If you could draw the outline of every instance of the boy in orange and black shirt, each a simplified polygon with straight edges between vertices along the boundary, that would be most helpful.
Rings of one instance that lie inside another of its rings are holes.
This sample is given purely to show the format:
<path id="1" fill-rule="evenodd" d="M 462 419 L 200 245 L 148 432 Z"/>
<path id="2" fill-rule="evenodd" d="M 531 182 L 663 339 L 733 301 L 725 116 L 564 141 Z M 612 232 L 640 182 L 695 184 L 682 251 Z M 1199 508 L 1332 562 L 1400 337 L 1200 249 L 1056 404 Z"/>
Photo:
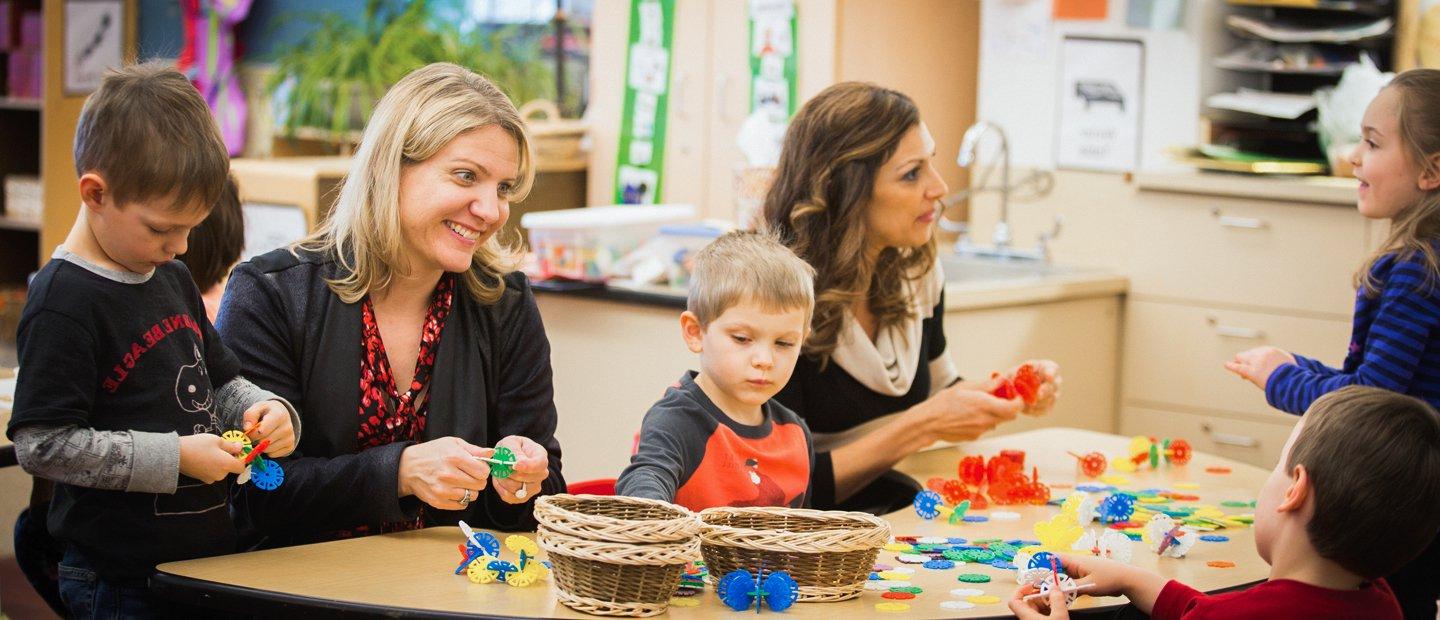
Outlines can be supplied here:
<path id="1" fill-rule="evenodd" d="M 809 482 L 814 455 L 810 433 L 803 420 L 772 398 L 788 382 L 808 331 L 814 301 L 812 268 L 772 237 L 753 232 L 732 232 L 721 237 L 695 255 L 687 309 L 681 316 L 682 333 L 689 348 L 700 355 L 700 372 L 687 372 L 644 416 L 638 450 L 617 482 L 617 494 L 670 501 L 696 511 L 715 506 L 808 506 Z"/>

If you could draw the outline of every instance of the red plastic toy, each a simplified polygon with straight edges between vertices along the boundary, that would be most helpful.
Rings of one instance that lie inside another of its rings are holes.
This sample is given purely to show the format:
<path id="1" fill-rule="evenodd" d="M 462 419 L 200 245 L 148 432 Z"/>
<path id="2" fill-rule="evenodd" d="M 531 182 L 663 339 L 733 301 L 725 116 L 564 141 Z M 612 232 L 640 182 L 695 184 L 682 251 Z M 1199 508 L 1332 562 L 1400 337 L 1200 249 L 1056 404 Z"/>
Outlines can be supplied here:
<path id="1" fill-rule="evenodd" d="M 1021 398 L 1026 405 L 1033 405 L 1037 402 L 1040 388 L 1043 383 L 1043 379 L 1037 370 L 1031 364 L 1024 364 L 1017 369 L 1013 377 L 1007 377 L 998 373 L 992 373 L 991 378 L 1000 382 L 990 393 L 999 398 L 1006 399 Z"/>
<path id="2" fill-rule="evenodd" d="M 1103 474 L 1107 468 L 1108 462 L 1104 454 L 1099 452 L 1091 452 L 1082 456 L 1073 452 L 1068 452 L 1071 456 L 1076 458 L 1082 473 L 1086 476 L 1092 478 L 1096 478 Z"/>

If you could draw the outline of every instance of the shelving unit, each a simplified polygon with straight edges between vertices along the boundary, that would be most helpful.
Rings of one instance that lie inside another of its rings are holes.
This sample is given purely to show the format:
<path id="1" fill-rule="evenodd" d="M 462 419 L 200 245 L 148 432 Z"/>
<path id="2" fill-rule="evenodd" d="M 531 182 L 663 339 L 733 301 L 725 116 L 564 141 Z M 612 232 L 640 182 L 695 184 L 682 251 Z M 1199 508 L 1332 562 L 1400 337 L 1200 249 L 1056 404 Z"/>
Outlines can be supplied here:
<path id="1" fill-rule="evenodd" d="M 1225 18 L 1234 46 L 1214 59 L 1214 66 L 1230 73 L 1237 86 L 1266 92 L 1304 94 L 1337 83 L 1344 69 L 1366 52 L 1382 71 L 1392 67 L 1396 6 L 1392 0 L 1227 0 L 1233 9 Z M 1280 158 L 1325 160 L 1313 123 L 1317 113 L 1312 110 L 1295 119 L 1283 119 L 1205 106 L 1202 136 L 1207 142 Z M 1328 41 L 1322 36 L 1262 36 L 1237 24 L 1237 18 L 1248 18 L 1282 30 L 1286 28 L 1325 29 L 1376 23 L 1387 18 L 1392 21 L 1385 31 L 1344 40 Z"/>

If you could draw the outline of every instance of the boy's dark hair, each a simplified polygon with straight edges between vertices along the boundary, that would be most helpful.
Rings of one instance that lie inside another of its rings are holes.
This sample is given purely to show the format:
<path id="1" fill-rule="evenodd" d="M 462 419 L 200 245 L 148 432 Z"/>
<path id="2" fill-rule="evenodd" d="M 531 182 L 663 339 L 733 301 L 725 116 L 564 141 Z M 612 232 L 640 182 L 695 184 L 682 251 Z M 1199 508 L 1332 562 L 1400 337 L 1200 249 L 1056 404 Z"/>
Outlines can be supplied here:
<path id="1" fill-rule="evenodd" d="M 73 148 L 77 177 L 93 171 L 103 177 L 117 206 L 149 199 L 172 197 L 174 210 L 209 208 L 219 199 L 229 168 L 229 155 L 211 111 L 194 86 L 178 71 L 161 62 L 149 62 L 107 71 L 99 88 L 86 100 L 78 121 Z"/>
<path id="2" fill-rule="evenodd" d="M 1430 405 L 1416 398 L 1373 387 L 1350 386 L 1318 398 L 1306 412 L 1303 426 L 1290 451 L 1286 471 L 1303 464 L 1309 475 L 1314 497 L 1314 513 L 1306 528 L 1310 541 L 1320 555 L 1369 580 L 1389 575 L 1423 551 L 1440 530 L 1440 415 Z"/>
<path id="3" fill-rule="evenodd" d="M 238 196 L 238 189 L 232 177 L 228 178 L 221 196 L 208 216 L 189 233 L 186 253 L 176 257 L 186 264 L 200 292 L 204 293 L 223 280 L 240 258 L 244 247 L 244 226 L 242 206 Z"/>

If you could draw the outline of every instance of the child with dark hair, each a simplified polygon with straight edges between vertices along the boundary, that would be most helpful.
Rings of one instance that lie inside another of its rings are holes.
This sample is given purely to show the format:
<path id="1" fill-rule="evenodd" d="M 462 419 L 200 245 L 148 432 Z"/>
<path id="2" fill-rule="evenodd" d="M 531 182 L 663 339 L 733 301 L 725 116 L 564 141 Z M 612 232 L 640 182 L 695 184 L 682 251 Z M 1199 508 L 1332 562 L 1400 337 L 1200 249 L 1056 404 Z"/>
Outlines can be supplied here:
<path id="1" fill-rule="evenodd" d="M 1149 571 L 1110 560 L 1087 556 L 1060 555 L 1065 571 L 1080 584 L 1095 584 L 1085 593 L 1098 596 L 1124 595 L 1141 611 L 1161 620 L 1308 618 L 1383 620 L 1403 618 L 1401 608 L 1385 577 L 1420 555 L 1440 527 L 1440 413 L 1419 399 L 1372 387 L 1350 386 L 1319 397 L 1294 428 L 1278 462 L 1259 493 L 1254 516 L 1255 543 L 1260 556 L 1272 567 L 1268 581 L 1245 590 L 1209 595 Z M 1020 619 L 1068 618 L 1064 593 L 1056 587 L 1049 598 L 1028 603 L 1022 598 L 1030 592 L 1022 587 L 1008 605 Z"/>
<path id="2" fill-rule="evenodd" d="M 209 320 L 213 323 L 217 315 L 224 289 L 231 270 L 238 262 L 244 248 L 244 217 L 235 181 L 232 175 L 228 180 L 219 200 L 206 218 L 189 233 L 187 251 L 175 258 L 186 264 L 201 295 Z"/>

